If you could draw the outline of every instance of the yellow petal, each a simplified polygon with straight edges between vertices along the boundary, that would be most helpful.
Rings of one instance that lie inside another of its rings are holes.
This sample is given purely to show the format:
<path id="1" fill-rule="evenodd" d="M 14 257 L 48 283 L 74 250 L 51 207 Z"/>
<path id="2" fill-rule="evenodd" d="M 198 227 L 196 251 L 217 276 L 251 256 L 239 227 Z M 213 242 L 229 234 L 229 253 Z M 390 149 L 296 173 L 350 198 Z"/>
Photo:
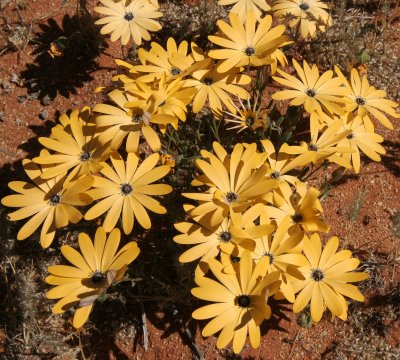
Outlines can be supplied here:
<path id="1" fill-rule="evenodd" d="M 334 315 L 340 317 L 346 309 L 344 309 L 340 300 L 335 292 L 326 284 L 322 281 L 320 282 L 319 283 L 320 287 L 323 297 L 324 301 L 329 309 L 332 313 Z"/>
<path id="2" fill-rule="evenodd" d="M 88 319 L 91 311 L 93 307 L 93 304 L 91 304 L 91 305 L 79 308 L 76 310 L 74 315 L 73 322 L 73 326 L 77 329 L 81 328 Z"/>
<path id="3" fill-rule="evenodd" d="M 103 270 L 108 269 L 117 251 L 120 242 L 120 238 L 121 234 L 119 229 L 117 228 L 112 230 L 109 235 L 106 242 L 103 255 L 101 261 L 101 269 Z"/>
<path id="4" fill-rule="evenodd" d="M 66 283 L 55 287 L 51 289 L 46 293 L 46 297 L 49 299 L 55 299 L 64 297 L 71 293 L 78 292 L 84 292 L 92 290 L 88 288 L 84 286 L 83 286 L 80 279 L 75 279 L 75 281 Z"/>
<path id="5" fill-rule="evenodd" d="M 48 271 L 49 273 L 59 277 L 74 278 L 83 278 L 88 277 L 89 273 L 79 268 L 74 267 L 66 265 L 54 265 L 48 267 Z"/>
<path id="6" fill-rule="evenodd" d="M 212 303 L 214 304 L 207 305 L 195 310 L 192 315 L 195 319 L 201 320 L 215 317 L 223 313 L 229 309 L 229 308 L 226 303 Z"/>
<path id="7" fill-rule="evenodd" d="M 121 199 L 121 195 L 117 194 L 110 196 L 99 202 L 93 206 L 86 212 L 85 217 L 86 220 L 90 220 L 94 219 L 98 217 L 104 213 L 111 208 L 114 203 L 119 199 Z"/>
<path id="8" fill-rule="evenodd" d="M 232 318 L 236 318 L 239 311 L 236 306 L 235 307 L 232 303 L 227 309 L 227 311 L 226 311 L 212 319 L 204 328 L 202 332 L 203 337 L 204 336 L 209 336 L 214 334 L 219 331 L 224 327 L 231 322 L 232 322 Z"/>
<path id="9" fill-rule="evenodd" d="M 49 213 L 50 209 L 49 208 L 45 208 L 40 211 L 40 212 L 36 214 L 26 223 L 24 225 L 19 231 L 17 235 L 17 240 L 22 240 L 28 238 L 43 222 L 46 218 Z"/>
<path id="10" fill-rule="evenodd" d="M 130 263 L 136 259 L 140 252 L 140 250 L 138 247 L 136 242 L 130 242 L 124 246 L 117 254 L 114 258 L 112 262 L 109 266 L 106 267 L 109 269 L 113 269 L 117 271 L 118 271 L 125 266 L 130 264 Z"/>
<path id="11" fill-rule="evenodd" d="M 87 272 L 88 273 L 92 273 L 93 271 L 79 252 L 67 245 L 63 245 L 61 248 L 61 251 L 64 257 L 72 264 L 83 271 Z"/>
<path id="12" fill-rule="evenodd" d="M 122 207 L 124 201 L 124 197 L 120 196 L 111 207 L 108 212 L 103 223 L 103 227 L 106 232 L 110 232 L 115 226 L 116 225 L 119 218 L 120 218 Z"/>
<path id="13" fill-rule="evenodd" d="M 341 282 L 329 279 L 325 279 L 324 281 L 329 285 L 336 291 L 343 295 L 358 301 L 363 302 L 365 299 L 361 292 L 360 292 L 356 286 L 349 284 L 341 283 Z"/>
<path id="14" fill-rule="evenodd" d="M 310 301 L 312 294 L 314 282 L 310 281 L 309 281 L 307 285 L 304 288 L 297 296 L 295 301 L 293 305 L 293 313 L 297 313 L 303 310 L 307 305 Z"/>
<path id="15" fill-rule="evenodd" d="M 311 316 L 314 322 L 319 322 L 322 316 L 324 309 L 324 301 L 320 287 L 320 286 L 319 282 L 316 282 L 313 287 L 311 299 Z"/>
<path id="16" fill-rule="evenodd" d="M 260 330 L 259 326 L 256 325 L 253 319 L 249 321 L 248 326 L 250 341 L 253 348 L 258 348 L 260 345 Z"/>
<path id="17" fill-rule="evenodd" d="M 96 255 L 94 247 L 92 242 L 90 238 L 87 234 L 83 233 L 80 233 L 78 239 L 81 252 L 86 262 L 93 271 L 100 270 L 97 266 L 98 262 L 96 258 Z"/>
<path id="18" fill-rule="evenodd" d="M 241 325 L 241 327 L 239 329 L 235 329 L 233 340 L 233 349 L 235 354 L 239 354 L 243 347 L 245 343 L 247 335 L 247 324 L 243 325 Z"/>
<path id="19" fill-rule="evenodd" d="M 151 227 L 151 221 L 149 217 L 147 212 L 140 202 L 136 200 L 136 198 L 132 196 L 131 198 L 133 207 L 134 215 L 142 227 L 146 229 L 150 229 Z"/>

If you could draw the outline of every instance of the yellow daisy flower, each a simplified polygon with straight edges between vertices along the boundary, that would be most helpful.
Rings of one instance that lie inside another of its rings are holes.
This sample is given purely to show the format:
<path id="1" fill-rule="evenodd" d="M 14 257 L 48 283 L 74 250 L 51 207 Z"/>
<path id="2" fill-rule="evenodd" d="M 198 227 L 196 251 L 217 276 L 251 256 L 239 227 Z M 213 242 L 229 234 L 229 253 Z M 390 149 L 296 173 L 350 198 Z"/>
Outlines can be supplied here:
<path id="1" fill-rule="evenodd" d="M 147 51 L 142 48 L 139 49 L 138 56 L 141 64 L 133 66 L 130 72 L 136 73 L 140 74 L 137 79 L 143 82 L 151 82 L 156 79 L 160 79 L 162 74 L 165 73 L 168 80 L 177 76 L 185 74 L 185 71 L 190 68 L 194 61 L 193 57 L 188 52 L 188 45 L 187 41 L 182 41 L 178 46 L 173 38 L 171 36 L 167 42 L 166 50 L 156 42 L 152 42 L 150 51 Z"/>
<path id="2" fill-rule="evenodd" d="M 267 256 L 269 260 L 269 264 L 266 270 L 268 274 L 278 271 L 280 275 L 281 282 L 278 295 L 280 294 L 290 302 L 293 303 L 295 300 L 295 292 L 288 276 L 303 279 L 302 274 L 298 272 L 298 267 L 306 265 L 307 261 L 303 255 L 296 253 L 288 253 L 300 244 L 303 237 L 301 233 L 298 232 L 291 235 L 288 234 L 289 225 L 290 221 L 290 217 L 285 217 L 279 225 L 273 225 L 273 231 L 261 237 L 254 239 L 256 245 L 252 253 L 252 257 L 256 262 Z M 262 212 L 260 218 L 260 226 L 264 225 L 271 224 L 270 218 L 266 212 Z M 281 298 L 282 296 L 277 296 Z"/>
<path id="3" fill-rule="evenodd" d="M 275 0 L 272 7 L 273 16 L 282 20 L 286 16 L 291 15 L 292 17 L 288 22 L 289 27 L 293 28 L 297 27 L 297 33 L 299 33 L 301 38 L 305 39 L 309 36 L 312 38 L 316 36 L 317 29 L 322 32 L 326 31 L 326 27 L 332 25 L 332 17 L 323 9 L 328 9 L 328 5 L 318 0 Z"/>
<path id="4" fill-rule="evenodd" d="M 151 87 L 144 83 L 137 81 L 136 84 L 138 88 L 137 90 L 129 89 L 128 91 L 139 98 L 145 99 L 147 112 L 153 115 L 157 120 L 161 132 L 165 133 L 168 124 L 171 124 L 177 131 L 178 127 L 178 119 L 182 121 L 186 121 L 187 105 L 191 101 L 196 89 L 192 88 L 183 88 L 184 82 L 179 78 L 168 82 L 165 73 L 163 73 L 160 80 L 156 81 L 155 87 Z M 127 103 L 125 107 L 129 108 L 131 103 Z M 175 120 L 172 121 L 172 116 Z"/>
<path id="5" fill-rule="evenodd" d="M 197 186 L 206 185 L 210 187 L 209 191 L 202 193 L 184 193 L 182 195 L 188 198 L 200 201 L 200 205 L 196 207 L 188 213 L 190 217 L 203 216 L 208 218 L 211 226 L 216 226 L 222 223 L 223 219 L 233 212 L 242 212 L 249 208 L 260 195 L 265 194 L 275 188 L 279 183 L 275 180 L 266 180 L 265 178 L 268 168 L 263 162 L 265 161 L 265 156 L 257 152 L 255 142 L 246 148 L 240 144 L 236 144 L 230 156 L 219 143 L 214 142 L 213 147 L 216 155 L 204 150 L 201 151 L 201 155 L 207 160 L 198 159 L 195 164 L 204 174 L 192 181 L 192 185 Z"/>
<path id="6" fill-rule="evenodd" d="M 244 25 L 235 13 L 231 12 L 229 15 L 230 25 L 219 19 L 217 23 L 220 30 L 227 38 L 219 36 L 207 36 L 210 41 L 224 48 L 225 49 L 210 50 L 208 54 L 211 58 L 223 60 L 217 67 L 217 71 L 221 73 L 226 72 L 235 67 L 250 66 L 261 66 L 273 62 L 270 56 L 277 48 L 282 46 L 288 40 L 283 34 L 285 30 L 284 25 L 279 25 L 271 29 L 272 17 L 268 15 L 263 18 L 257 26 L 257 20 L 253 11 L 248 11 Z"/>
<path id="7" fill-rule="evenodd" d="M 238 216 L 225 218 L 219 226 L 211 227 L 207 219 L 199 218 L 194 219 L 198 223 L 185 222 L 181 222 L 174 225 L 176 229 L 182 233 L 174 237 L 174 242 L 185 245 L 194 245 L 179 257 L 179 261 L 184 263 L 193 261 L 197 259 L 201 262 L 207 263 L 211 258 L 215 258 L 222 252 L 229 254 L 237 255 L 246 249 L 251 251 L 255 248 L 254 238 L 265 235 L 273 231 L 273 226 L 268 224 L 261 226 L 257 226 L 254 222 L 259 216 L 263 208 L 261 203 L 250 208 L 243 214 L 233 214 Z M 207 264 L 200 264 L 196 270 L 196 276 L 200 276 L 200 271 L 204 275 L 208 270 Z M 185 210 L 189 211 L 194 207 L 191 205 L 185 205 Z"/>
<path id="8" fill-rule="evenodd" d="M 314 158 L 314 154 L 310 151 L 306 151 L 300 155 L 296 156 L 292 155 L 287 151 L 289 147 L 285 142 L 277 152 L 273 144 L 270 140 L 266 139 L 261 141 L 264 150 L 268 156 L 266 161 L 269 166 L 269 169 L 267 175 L 269 178 L 274 179 L 281 181 L 286 181 L 294 185 L 300 180 L 295 176 L 287 174 L 298 167 L 302 167 L 311 162 Z"/>
<path id="9" fill-rule="evenodd" d="M 303 69 L 294 58 L 293 59 L 293 65 L 298 75 L 299 79 L 279 69 L 277 71 L 283 78 L 273 76 L 273 79 L 279 83 L 292 89 L 279 91 L 271 95 L 273 100 L 285 100 L 292 99 L 289 105 L 297 106 L 304 105 L 305 110 L 311 114 L 315 112 L 321 113 L 326 112 L 329 114 L 344 114 L 343 104 L 349 101 L 344 97 L 349 94 L 349 90 L 342 86 L 342 79 L 337 77 L 333 79 L 333 71 L 330 70 L 325 72 L 320 76 L 317 66 L 314 64 L 311 68 L 306 61 L 303 61 Z"/>
<path id="10" fill-rule="evenodd" d="M 105 25 L 100 29 L 101 34 L 106 34 L 111 33 L 111 42 L 121 39 L 121 44 L 126 45 L 129 41 L 133 37 L 133 42 L 137 45 L 141 45 L 142 39 L 147 41 L 151 39 L 149 31 L 155 32 L 159 30 L 163 27 L 153 19 L 161 17 L 163 14 L 157 11 L 158 7 L 146 0 L 121 0 L 117 2 L 112 0 L 99 0 L 104 6 L 94 8 L 94 11 L 107 16 L 96 21 L 95 24 L 100 25 Z"/>
<path id="11" fill-rule="evenodd" d="M 373 131 L 369 131 L 367 130 L 362 118 L 359 116 L 353 116 L 351 112 L 346 116 L 342 117 L 343 124 L 342 131 L 352 131 L 347 136 L 337 143 L 338 147 L 352 148 L 354 152 L 350 153 L 343 153 L 340 155 L 348 161 L 352 163 L 354 171 L 358 174 L 360 170 L 360 152 L 363 153 L 372 160 L 377 162 L 381 161 L 380 154 L 385 154 L 386 152 L 383 146 L 378 143 L 383 143 L 384 138 Z"/>
<path id="12" fill-rule="evenodd" d="M 107 95 L 117 106 L 105 104 L 98 104 L 94 106 L 93 111 L 99 113 L 96 117 L 97 131 L 100 133 L 99 140 L 102 144 L 109 144 L 111 150 L 114 151 L 120 147 L 125 137 L 127 138 L 126 145 L 126 151 L 137 153 L 139 148 L 139 141 L 142 134 L 153 151 L 157 151 L 161 148 L 161 143 L 156 131 L 151 126 L 152 123 L 157 124 L 166 124 L 178 121 L 173 115 L 161 115 L 153 114 L 148 111 L 150 106 L 145 100 L 139 100 L 128 93 L 115 89 Z M 130 108 L 125 107 L 129 102 Z"/>
<path id="13" fill-rule="evenodd" d="M 326 160 L 338 164 L 338 165 L 349 169 L 352 167 L 347 158 L 341 157 L 341 154 L 346 153 L 352 153 L 355 151 L 350 147 L 339 147 L 337 144 L 351 134 L 351 130 L 343 130 L 343 121 L 340 119 L 335 120 L 320 134 L 312 128 L 311 131 L 311 140 L 308 144 L 302 141 L 299 146 L 290 146 L 285 150 L 290 154 L 302 154 L 307 153 L 310 160 L 315 164 L 319 164 Z"/>
<path id="14" fill-rule="evenodd" d="M 223 6 L 230 5 L 234 4 L 230 10 L 232 12 L 238 15 L 239 19 L 243 22 L 245 21 L 247 16 L 248 12 L 253 11 L 257 20 L 261 19 L 262 12 L 261 11 L 265 12 L 271 9 L 270 5 L 268 4 L 266 0 L 219 0 L 217 4 Z"/>
<path id="15" fill-rule="evenodd" d="M 198 113 L 207 103 L 214 113 L 221 114 L 223 106 L 224 104 L 231 112 L 235 112 L 235 107 L 232 103 L 230 94 L 240 98 L 247 98 L 249 95 L 248 91 L 241 86 L 250 84 L 251 78 L 247 75 L 241 74 L 239 68 L 235 68 L 223 73 L 217 71 L 213 62 L 209 61 L 207 66 L 205 66 L 201 69 L 193 72 L 189 78 L 185 82 L 185 87 L 194 87 L 197 91 L 194 95 L 193 100 L 193 112 Z"/>
<path id="16" fill-rule="evenodd" d="M 88 235 L 80 232 L 78 240 L 81 253 L 66 244 L 61 247 L 61 251 L 64 257 L 74 266 L 66 265 L 54 265 L 47 268 L 50 275 L 46 277 L 45 282 L 55 286 L 46 293 L 46 297 L 50 299 L 60 299 L 52 309 L 54 314 L 59 314 L 64 312 L 73 307 L 77 306 L 73 320 L 73 326 L 76 328 L 81 328 L 87 320 L 93 307 L 95 300 L 113 283 L 121 279 L 125 273 L 128 265 L 138 256 L 140 251 L 136 242 L 129 242 L 117 252 L 120 241 L 120 233 L 119 229 L 114 229 L 107 238 L 104 229 L 100 227 L 96 231 L 94 243 L 91 240 Z"/>
<path id="17" fill-rule="evenodd" d="M 87 205 L 92 202 L 92 198 L 86 193 L 93 183 L 93 178 L 88 176 L 75 182 L 66 190 L 63 186 L 66 174 L 49 179 L 43 180 L 42 174 L 52 166 L 48 165 L 39 166 L 30 160 L 26 159 L 22 163 L 25 172 L 34 184 L 21 181 L 9 182 L 8 186 L 19 194 L 6 196 L 0 201 L 4 206 L 13 207 L 19 207 L 20 209 L 8 215 L 9 220 L 15 221 L 31 217 L 19 231 L 17 235 L 17 240 L 22 240 L 28 238 L 38 227 L 42 225 L 40 237 L 41 247 L 46 248 L 50 246 L 55 236 L 56 229 L 67 226 L 69 222 L 76 223 L 81 220 L 82 214 L 74 207 Z M 44 157 L 50 155 L 46 150 L 42 150 L 40 155 Z"/>
<path id="18" fill-rule="evenodd" d="M 336 65 L 335 70 L 340 79 L 342 79 L 344 85 L 349 90 L 349 94 L 347 96 L 349 102 L 346 106 L 346 110 L 351 111 L 357 111 L 357 114 L 363 118 L 367 130 L 373 133 L 374 127 L 369 115 L 371 115 L 389 129 L 393 129 L 393 126 L 385 114 L 385 113 L 396 118 L 400 118 L 400 113 L 395 110 L 399 107 L 399 104 L 391 100 L 385 98 L 387 95 L 386 91 L 382 90 L 377 90 L 374 86 L 370 86 L 365 74 L 361 79 L 357 70 L 352 68 L 350 81 L 349 82 L 337 66 Z"/>
<path id="19" fill-rule="evenodd" d="M 201 320 L 213 318 L 202 330 L 202 336 L 210 336 L 220 331 L 217 342 L 217 348 L 224 348 L 233 340 L 233 349 L 236 354 L 242 350 L 248 334 L 253 348 L 260 347 L 260 325 L 264 319 L 269 319 L 272 311 L 267 303 L 268 296 L 274 294 L 279 286 L 279 275 L 277 271 L 264 277 L 268 261 L 266 257 L 253 266 L 250 252 L 245 251 L 241 258 L 237 273 L 229 274 L 223 271 L 223 264 L 214 258 L 209 261 L 210 268 L 216 280 L 205 277 L 196 277 L 195 281 L 198 287 L 192 289 L 192 294 L 196 297 L 213 303 L 195 310 L 192 314 L 193 318 Z"/>
<path id="20" fill-rule="evenodd" d="M 313 187 L 308 188 L 305 183 L 298 182 L 296 185 L 296 192 L 293 192 L 289 184 L 284 182 L 272 193 L 267 194 L 265 199 L 270 205 L 266 205 L 266 210 L 270 217 L 275 220 L 279 225 L 286 217 L 290 217 L 289 226 L 289 234 L 317 231 L 322 232 L 329 232 L 330 228 L 321 218 L 323 210 L 319 198 L 320 191 Z"/>
<path id="21" fill-rule="evenodd" d="M 54 126 L 50 137 L 39 137 L 39 142 L 48 149 L 55 151 L 55 154 L 48 154 L 42 153 L 40 156 L 33 159 L 34 163 L 45 165 L 53 165 L 41 175 L 43 179 L 49 179 L 63 174 L 68 171 L 70 171 L 65 180 L 64 187 L 68 187 L 68 183 L 72 182 L 88 174 L 95 174 L 103 167 L 102 163 L 108 156 L 107 147 L 101 146 L 96 137 L 96 126 L 92 123 L 88 123 L 81 119 L 81 113 L 77 110 L 73 110 L 66 123 L 64 116 L 63 121 L 65 125 L 62 127 Z"/>
<path id="22" fill-rule="evenodd" d="M 359 272 L 355 272 L 360 262 L 358 259 L 351 257 L 352 253 L 348 250 L 344 250 L 337 252 L 339 241 L 338 237 L 332 237 L 323 249 L 319 235 L 315 233 L 310 236 L 310 240 L 307 236 L 303 241 L 304 243 L 303 251 L 308 261 L 307 265 L 300 268 L 300 270 L 304 276 L 304 280 L 296 279 L 292 282 L 296 292 L 300 291 L 293 305 L 293 311 L 296 313 L 305 308 L 307 304 L 311 302 L 311 316 L 314 322 L 319 322 L 326 307 L 330 310 L 333 316 L 337 316 L 343 320 L 347 320 L 347 311 L 348 307 L 344 296 L 351 298 L 358 301 L 364 301 L 364 297 L 357 288 L 358 287 L 347 283 L 362 281 L 369 277 L 367 273 Z"/>
<path id="23" fill-rule="evenodd" d="M 110 232 L 115 226 L 122 213 L 122 225 L 125 235 L 132 232 L 135 217 L 143 228 L 148 229 L 151 227 L 151 221 L 146 209 L 159 214 L 166 214 L 166 209 L 157 201 L 148 195 L 164 195 L 172 192 L 172 187 L 165 184 L 151 184 L 169 173 L 170 167 L 166 165 L 155 167 L 159 159 L 159 154 L 153 154 L 149 156 L 138 166 L 139 159 L 137 155 L 133 153 L 128 153 L 126 163 L 118 153 L 111 154 L 111 162 L 113 166 L 106 164 L 100 173 L 105 177 L 93 176 L 94 180 L 93 187 L 95 188 L 87 192 L 94 200 L 102 199 L 85 213 L 85 220 L 92 220 L 107 212 L 103 225 L 105 231 Z"/>
<path id="24" fill-rule="evenodd" d="M 268 125 L 267 110 L 262 108 L 262 104 L 258 100 L 259 96 L 257 95 L 252 106 L 249 98 L 251 97 L 247 97 L 246 106 L 238 96 L 238 99 L 240 106 L 239 108 L 233 101 L 232 104 L 235 109 L 235 113 L 224 111 L 225 114 L 230 116 L 229 118 L 225 118 L 225 123 L 235 125 L 226 129 L 228 130 L 237 130 L 237 134 L 246 129 L 255 130 L 259 128 L 266 129 Z"/>

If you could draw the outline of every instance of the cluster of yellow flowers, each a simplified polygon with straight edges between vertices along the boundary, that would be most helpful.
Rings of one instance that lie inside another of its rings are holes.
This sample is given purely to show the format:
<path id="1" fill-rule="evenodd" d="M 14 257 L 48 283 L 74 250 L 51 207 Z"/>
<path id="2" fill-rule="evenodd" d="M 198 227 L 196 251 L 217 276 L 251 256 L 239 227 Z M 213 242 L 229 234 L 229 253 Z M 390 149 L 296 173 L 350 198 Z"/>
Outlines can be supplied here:
<path id="1" fill-rule="evenodd" d="M 170 172 L 170 166 L 166 165 L 157 166 L 160 156 L 156 153 L 149 156 L 141 162 L 138 154 L 128 153 L 126 162 L 117 151 L 111 151 L 109 142 L 102 144 L 99 139 L 100 135 L 89 108 L 85 108 L 81 111 L 73 110 L 69 117 L 65 114 L 60 117 L 60 123 L 53 127 L 50 137 L 40 137 L 39 142 L 45 147 L 34 160 L 24 159 L 23 164 L 24 170 L 33 183 L 20 181 L 9 182 L 9 187 L 19 194 L 6 196 L 1 201 L 4 206 L 21 208 L 9 214 L 9 219 L 13 221 L 30 218 L 17 233 L 17 240 L 29 238 L 41 226 L 40 242 L 43 248 L 49 247 L 53 241 L 57 230 L 71 223 L 78 223 L 83 217 L 87 220 L 95 219 L 106 213 L 102 226 L 97 229 L 94 245 L 85 233 L 79 234 L 79 246 L 83 256 L 69 246 L 63 246 L 61 250 L 66 259 L 76 267 L 60 265 L 50 267 L 49 272 L 53 275 L 46 278 L 46 283 L 58 286 L 47 293 L 47 298 L 62 298 L 53 309 L 54 314 L 63 312 L 74 306 L 79 306 L 74 317 L 73 325 L 78 328 L 86 322 L 95 299 L 114 282 L 122 278 L 128 265 L 136 258 L 139 252 L 136 242 L 130 242 L 117 252 L 120 239 L 120 230 L 115 228 L 121 216 L 123 232 L 128 235 L 132 232 L 135 217 L 143 228 L 151 228 L 151 222 L 147 210 L 161 214 L 167 211 L 160 203 L 150 196 L 167 194 L 173 190 L 168 184 L 154 183 Z M 84 216 L 76 207 L 91 205 L 94 201 L 98 202 L 87 210 Z M 106 240 L 106 232 L 111 234 Z"/>
<path id="2" fill-rule="evenodd" d="M 203 329 L 203 335 L 208 336 L 221 330 L 217 343 L 217 347 L 225 347 L 233 338 L 233 348 L 236 354 L 241 351 L 248 333 L 253 348 L 260 344 L 259 324 L 270 317 L 271 311 L 267 303 L 269 295 L 292 302 L 294 312 L 302 311 L 310 302 L 312 319 L 316 322 L 320 320 L 326 307 L 341 319 L 347 319 L 347 305 L 344 296 L 360 301 L 364 299 L 356 287 L 347 283 L 363 280 L 369 276 L 365 273 L 354 272 L 359 263 L 347 249 L 337 252 L 339 241 L 337 237 L 331 238 L 323 250 L 318 232 L 328 232 L 330 228 L 321 218 L 322 208 L 318 198 L 320 193 L 316 188 L 309 188 L 295 177 L 284 173 L 310 162 L 315 156 L 312 151 L 294 156 L 286 144 L 277 152 L 270 140 L 262 140 L 263 151 L 259 152 L 255 143 L 249 144 L 236 144 L 230 156 L 218 142 L 213 145 L 215 155 L 205 150 L 201 152 L 202 158 L 195 162 L 201 173 L 192 183 L 193 186 L 207 186 L 203 193 L 186 193 L 182 195 L 198 202 L 197 206 L 186 204 L 184 208 L 191 221 L 176 223 L 175 228 L 182 233 L 174 238 L 176 243 L 193 246 L 180 256 L 181 263 L 199 260 L 195 274 L 195 281 L 199 287 L 192 290 L 193 296 L 215 303 L 194 311 L 193 317 L 197 319 L 215 318 Z M 211 269 L 213 279 L 207 276 Z"/>
<path id="3" fill-rule="evenodd" d="M 264 13 L 270 10 L 276 19 L 291 17 L 289 23 L 301 38 L 313 37 L 332 23 L 325 4 L 316 0 L 275 0 L 271 7 L 265 0 L 220 0 L 219 5 L 233 5 L 228 19 L 216 22 L 220 31 L 208 38 L 215 46 L 207 52 L 195 44 L 169 38 L 165 48 L 153 41 L 148 51 L 139 47 L 137 63 L 116 60 L 120 73 L 112 79 L 117 86 L 110 90 L 106 87 L 108 102 L 62 115 L 49 136 L 38 138 L 44 148 L 36 158 L 23 160 L 24 170 L 32 182 L 12 181 L 8 186 L 17 193 L 1 199 L 4 206 L 20 208 L 8 215 L 12 221 L 30 218 L 16 235 L 19 240 L 28 238 L 41 226 L 40 242 L 45 249 L 50 246 L 58 229 L 83 219 L 92 220 L 104 216 L 93 243 L 85 232 L 78 235 L 81 253 L 69 246 L 61 246 L 62 255 L 74 266 L 51 265 L 46 283 L 56 286 L 47 292 L 47 298 L 59 299 L 52 311 L 57 314 L 77 306 L 73 323 L 78 329 L 87 321 L 94 302 L 110 285 L 123 277 L 127 267 L 140 253 L 136 242 L 129 242 L 117 252 L 120 240 L 119 219 L 124 235 L 132 234 L 135 220 L 146 230 L 152 226 L 148 211 L 163 215 L 168 210 L 152 197 L 166 195 L 173 190 L 170 185 L 157 182 L 171 172 L 171 166 L 161 163 L 159 151 L 163 148 L 162 136 L 170 126 L 177 131 L 191 110 L 195 114 L 208 106 L 219 121 L 228 114 L 227 124 L 240 131 L 266 130 L 271 126 L 266 109 L 260 105 L 267 96 L 277 101 L 291 99 L 292 106 L 303 106 L 310 119 L 310 141 L 294 146 L 284 143 L 278 149 L 269 139 L 261 138 L 258 142 L 234 144 L 230 155 L 218 141 L 213 144 L 214 153 L 204 150 L 195 163 L 200 173 L 191 183 L 204 191 L 182 194 L 193 202 L 183 206 L 189 220 L 174 225 L 180 234 L 174 237 L 174 242 L 191 246 L 178 259 L 184 263 L 198 260 L 195 275 L 196 288 L 191 290 L 194 296 L 213 303 L 195 310 L 192 316 L 197 319 L 212 319 L 203 330 L 204 337 L 220 332 L 216 346 L 225 348 L 233 339 L 233 349 L 237 354 L 242 349 L 248 334 L 253 348 L 260 344 L 260 323 L 271 316 L 268 297 L 289 300 L 297 313 L 310 304 L 312 320 L 318 322 L 327 307 L 335 317 L 347 319 L 347 303 L 344 296 L 363 302 L 363 296 L 352 283 L 366 279 L 368 274 L 355 271 L 360 263 L 348 250 L 338 251 L 339 239 L 333 236 L 323 248 L 318 232 L 329 232 L 329 226 L 323 221 L 319 190 L 299 180 L 297 174 L 307 165 L 328 162 L 360 172 L 360 151 L 376 162 L 385 151 L 380 144 L 384 139 L 375 132 L 373 118 L 389 128 L 394 128 L 386 116 L 400 117 L 396 110 L 398 104 L 386 98 L 386 92 L 369 85 L 367 78 L 353 69 L 349 81 L 337 67 L 320 75 L 317 66 L 292 60 L 297 77 L 278 68 L 289 64 L 281 48 L 290 43 L 285 25 L 272 26 L 272 16 Z M 97 21 L 103 34 L 111 33 L 111 40 L 141 45 L 142 40 L 150 40 L 150 32 L 161 30 L 161 25 L 154 20 L 162 16 L 157 0 L 100 0 L 103 5 L 94 10 L 106 16 Z M 276 82 L 288 88 L 274 92 L 266 87 L 260 91 L 249 91 L 254 68 L 266 68 Z M 77 207 L 87 206 L 84 215 Z"/>

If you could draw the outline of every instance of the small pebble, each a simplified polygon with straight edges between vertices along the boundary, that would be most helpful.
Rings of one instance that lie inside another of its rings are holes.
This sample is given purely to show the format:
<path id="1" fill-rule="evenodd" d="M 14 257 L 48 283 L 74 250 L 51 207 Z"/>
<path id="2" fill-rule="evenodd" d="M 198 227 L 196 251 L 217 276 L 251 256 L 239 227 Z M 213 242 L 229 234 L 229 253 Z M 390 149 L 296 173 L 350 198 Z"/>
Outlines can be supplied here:
<path id="1" fill-rule="evenodd" d="M 40 101 L 43 106 L 47 106 L 50 105 L 50 104 L 52 100 L 49 95 L 45 95 Z"/>
<path id="2" fill-rule="evenodd" d="M 34 100 L 38 99 L 39 95 L 39 92 L 31 92 L 28 96 L 28 97 L 30 100 Z"/>
<path id="3" fill-rule="evenodd" d="M 1 83 L 2 90 L 3 89 L 7 92 L 11 91 L 11 85 L 9 81 L 8 80 L 4 80 Z"/>
<path id="4" fill-rule="evenodd" d="M 0 121 L 5 121 L 6 117 L 4 112 L 0 112 Z"/>
<path id="5" fill-rule="evenodd" d="M 23 103 L 27 100 L 27 96 L 21 95 L 22 96 L 18 96 L 17 100 L 19 103 Z"/>
<path id="6" fill-rule="evenodd" d="M 29 86 L 31 91 L 37 91 L 39 90 L 39 86 L 38 83 L 33 82 L 32 84 L 31 82 Z"/>
<path id="7" fill-rule="evenodd" d="M 18 74 L 17 73 L 13 73 L 11 77 L 11 82 L 16 84 L 21 87 L 24 85 L 24 81 L 21 79 L 20 78 Z"/>
<path id="8" fill-rule="evenodd" d="M 41 111 L 39 115 L 39 118 L 42 120 L 47 120 L 48 116 L 48 111 L 45 109 Z"/>
<path id="9" fill-rule="evenodd" d="M 74 107 L 75 106 L 79 105 L 79 101 L 75 100 L 73 102 Z"/>

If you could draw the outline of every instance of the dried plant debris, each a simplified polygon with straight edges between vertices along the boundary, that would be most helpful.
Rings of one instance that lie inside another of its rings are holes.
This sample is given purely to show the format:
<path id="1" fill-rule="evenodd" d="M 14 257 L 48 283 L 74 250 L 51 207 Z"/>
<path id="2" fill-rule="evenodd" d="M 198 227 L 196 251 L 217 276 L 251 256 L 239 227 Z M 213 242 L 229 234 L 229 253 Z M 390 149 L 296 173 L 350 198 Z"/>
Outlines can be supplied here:
<path id="1" fill-rule="evenodd" d="M 351 68 L 363 65 L 368 73 L 368 78 L 374 86 L 387 89 L 388 94 L 394 98 L 398 98 L 400 90 L 400 43 L 394 39 L 400 39 L 400 28 L 392 26 L 392 21 L 393 12 L 390 6 L 382 7 L 379 12 L 372 12 L 368 10 L 366 6 L 351 7 L 344 1 L 340 1 L 333 6 L 333 24 L 325 33 L 321 33 L 315 41 L 300 44 L 300 51 L 309 60 L 316 63 L 323 68 L 332 68 L 336 63 L 346 72 L 350 72 Z M 386 19 L 385 27 L 379 23 L 378 19 Z"/>
<path id="2" fill-rule="evenodd" d="M 348 218 L 349 220 L 353 222 L 357 220 L 360 214 L 360 212 L 363 206 L 365 195 L 365 190 L 363 190 L 358 193 L 356 197 L 353 201 L 349 209 Z"/>
<path id="3" fill-rule="evenodd" d="M 0 55 L 7 51 L 22 51 L 33 37 L 32 30 L 33 24 L 16 23 L 18 24 L 10 24 L 6 23 L 2 28 L 0 34 L 3 39 L 4 44 L 0 50 Z"/>
<path id="4" fill-rule="evenodd" d="M 384 360 L 398 360 L 400 354 L 399 349 L 394 348 L 387 342 L 386 338 L 391 330 L 394 321 L 398 321 L 398 304 L 397 307 L 397 318 L 395 315 L 395 305 L 389 303 L 378 307 L 361 305 L 357 304 L 351 306 L 350 312 L 349 326 L 339 329 L 335 342 L 329 350 L 329 353 L 326 359 L 344 359 L 373 360 L 377 359 Z"/>
<path id="5" fill-rule="evenodd" d="M 228 13 L 225 7 L 219 6 L 214 2 L 207 2 L 205 1 L 198 5 L 188 4 L 183 2 L 177 3 L 168 2 L 165 6 L 160 6 L 164 16 L 159 20 L 163 27 L 160 33 L 156 33 L 154 38 L 156 39 L 162 36 L 166 38 L 173 37 L 178 42 L 185 40 L 197 42 L 195 43 L 202 47 L 206 44 L 208 44 L 207 36 L 214 33 L 217 29 L 216 24 L 217 20 L 226 17 Z"/>
<path id="6" fill-rule="evenodd" d="M 396 213 L 391 219 L 392 219 L 392 232 L 396 237 L 400 237 L 400 208 Z"/>

